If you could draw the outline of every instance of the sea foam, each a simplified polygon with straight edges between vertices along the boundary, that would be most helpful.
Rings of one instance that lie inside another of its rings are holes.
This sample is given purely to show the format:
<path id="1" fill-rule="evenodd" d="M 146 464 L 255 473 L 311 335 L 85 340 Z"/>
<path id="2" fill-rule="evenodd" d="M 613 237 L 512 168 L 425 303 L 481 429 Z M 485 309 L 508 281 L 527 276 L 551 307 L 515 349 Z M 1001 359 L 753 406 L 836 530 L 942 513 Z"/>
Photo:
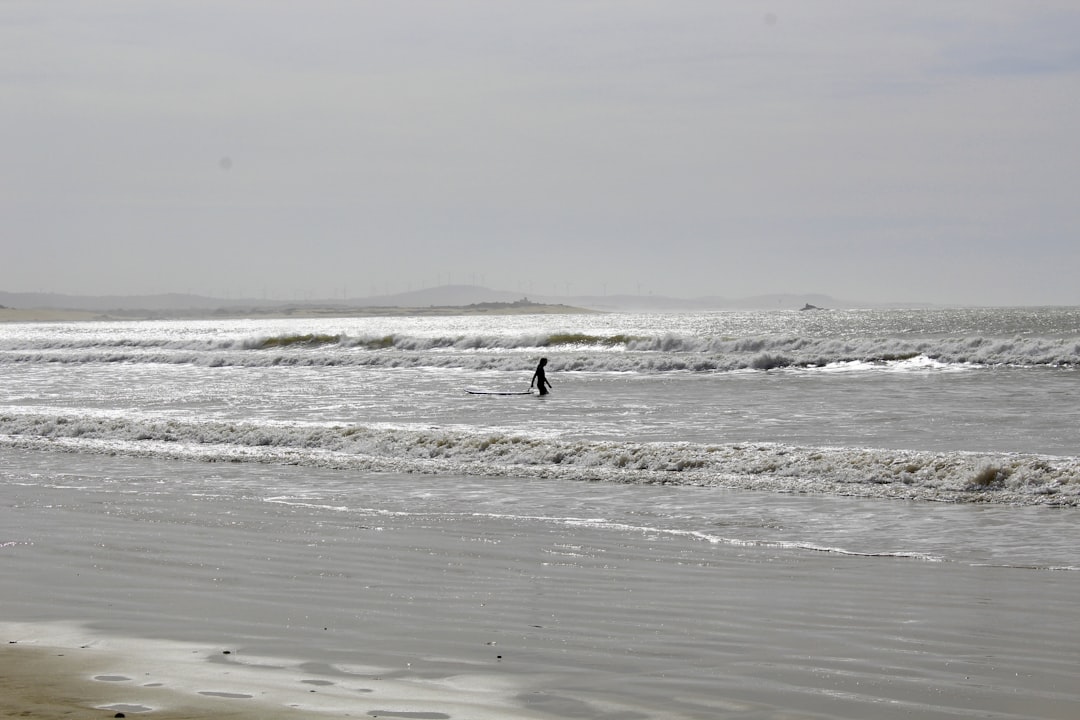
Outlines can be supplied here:
<path id="1" fill-rule="evenodd" d="M 842 447 L 806 447 L 767 442 L 739 443 L 635 442 L 526 436 L 464 428 L 274 422 L 237 422 L 141 419 L 105 414 L 95 416 L 8 412 L 0 414 L 0 444 L 20 447 L 230 462 L 252 462 L 377 471 L 484 476 L 552 477 L 605 482 L 719 486 L 774 491 L 945 501 L 1080 506 L 1080 458 L 1011 453 L 942 452 Z"/>
<path id="2" fill-rule="evenodd" d="M 523 355 L 549 354 L 552 370 L 655 373 L 826 368 L 840 364 L 858 364 L 872 368 L 889 368 L 914 362 L 926 367 L 1080 367 L 1080 342 L 1075 338 L 1018 337 L 1007 339 L 980 336 L 923 338 L 871 337 L 846 339 L 799 336 L 753 336 L 734 339 L 666 334 L 650 336 L 590 336 L 528 335 L 504 336 L 477 334 L 445 336 L 377 335 L 356 337 L 312 333 L 274 337 L 258 336 L 224 340 L 117 339 L 110 341 L 84 339 L 10 342 L 0 349 L 0 363 L 146 363 L 187 364 L 216 367 L 325 366 L 425 367 L 519 371 Z"/>

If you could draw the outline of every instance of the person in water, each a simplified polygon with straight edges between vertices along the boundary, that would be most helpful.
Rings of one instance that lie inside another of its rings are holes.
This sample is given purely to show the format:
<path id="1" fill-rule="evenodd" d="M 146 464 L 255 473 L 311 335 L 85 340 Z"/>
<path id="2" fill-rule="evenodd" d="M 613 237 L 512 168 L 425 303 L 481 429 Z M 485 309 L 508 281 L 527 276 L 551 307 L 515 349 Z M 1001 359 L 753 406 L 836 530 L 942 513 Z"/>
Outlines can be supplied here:
<path id="1" fill-rule="evenodd" d="M 548 394 L 547 388 L 551 388 L 551 384 L 547 381 L 546 376 L 545 367 L 547 363 L 547 358 L 541 358 L 532 378 L 530 385 L 530 390 L 534 385 L 538 385 L 539 394 L 544 395 Z"/>

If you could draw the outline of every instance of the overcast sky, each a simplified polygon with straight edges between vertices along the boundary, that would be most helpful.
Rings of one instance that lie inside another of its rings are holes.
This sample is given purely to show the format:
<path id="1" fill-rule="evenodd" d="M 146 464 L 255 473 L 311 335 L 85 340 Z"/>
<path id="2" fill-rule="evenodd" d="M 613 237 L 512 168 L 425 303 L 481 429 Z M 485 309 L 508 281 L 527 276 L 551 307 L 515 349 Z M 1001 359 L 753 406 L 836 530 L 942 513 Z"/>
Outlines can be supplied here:
<path id="1" fill-rule="evenodd" d="M 101 294 L 176 292 L 277 298 L 362 296 L 465 283 L 537 295 L 634 294 L 737 297 L 774 292 L 817 292 L 851 300 L 991 304 L 1080 304 L 1080 4 L 1074 0 L 589 1 L 131 0 L 0 0 L 0 290 Z"/>

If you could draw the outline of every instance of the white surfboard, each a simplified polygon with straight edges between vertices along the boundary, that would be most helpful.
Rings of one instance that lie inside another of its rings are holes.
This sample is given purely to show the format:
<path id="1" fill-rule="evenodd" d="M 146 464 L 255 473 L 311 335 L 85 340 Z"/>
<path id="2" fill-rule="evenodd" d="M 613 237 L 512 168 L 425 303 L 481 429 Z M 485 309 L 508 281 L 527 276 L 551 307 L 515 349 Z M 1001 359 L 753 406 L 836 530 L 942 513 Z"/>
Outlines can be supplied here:
<path id="1" fill-rule="evenodd" d="M 495 391 L 472 389 L 465 389 L 465 392 L 474 395 L 530 395 L 534 394 L 532 390 L 522 391 Z"/>

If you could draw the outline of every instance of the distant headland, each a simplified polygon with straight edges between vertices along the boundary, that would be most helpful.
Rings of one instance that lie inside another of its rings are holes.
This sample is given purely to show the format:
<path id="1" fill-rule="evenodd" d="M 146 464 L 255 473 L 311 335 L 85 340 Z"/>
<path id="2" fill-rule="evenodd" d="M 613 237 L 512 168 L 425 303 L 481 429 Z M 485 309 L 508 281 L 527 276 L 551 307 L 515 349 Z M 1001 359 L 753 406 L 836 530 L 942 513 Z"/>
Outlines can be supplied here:
<path id="1" fill-rule="evenodd" d="M 867 303 L 843 300 L 820 294 L 775 294 L 733 299 L 719 296 L 676 298 L 650 294 L 622 295 L 541 296 L 530 298 L 517 293 L 470 285 L 447 285 L 402 293 L 353 298 L 295 298 L 288 300 L 269 298 L 227 298 L 177 293 L 138 295 L 85 296 L 51 293 L 14 293 L 0 291 L 0 321 L 37 321 L 131 319 L 207 319 L 220 318 L 417 316 L 483 314 L 498 315 L 525 314 L 569 314 L 593 312 L 652 312 L 734 310 L 809 310 L 847 308 L 932 307 L 923 303 Z"/>
<path id="2" fill-rule="evenodd" d="M 556 303 L 535 302 L 524 298 L 510 302 L 494 301 L 455 305 L 404 306 L 388 305 L 358 306 L 339 304 L 323 304 L 307 303 L 291 305 L 265 305 L 243 306 L 231 305 L 214 308 L 204 307 L 119 307 L 98 311 L 74 308 L 54 307 L 29 307 L 17 308 L 0 305 L 0 322 L 39 322 L 174 319 L 316 318 L 351 317 L 438 316 L 472 315 L 577 314 L 601 312 L 597 310 Z"/>

